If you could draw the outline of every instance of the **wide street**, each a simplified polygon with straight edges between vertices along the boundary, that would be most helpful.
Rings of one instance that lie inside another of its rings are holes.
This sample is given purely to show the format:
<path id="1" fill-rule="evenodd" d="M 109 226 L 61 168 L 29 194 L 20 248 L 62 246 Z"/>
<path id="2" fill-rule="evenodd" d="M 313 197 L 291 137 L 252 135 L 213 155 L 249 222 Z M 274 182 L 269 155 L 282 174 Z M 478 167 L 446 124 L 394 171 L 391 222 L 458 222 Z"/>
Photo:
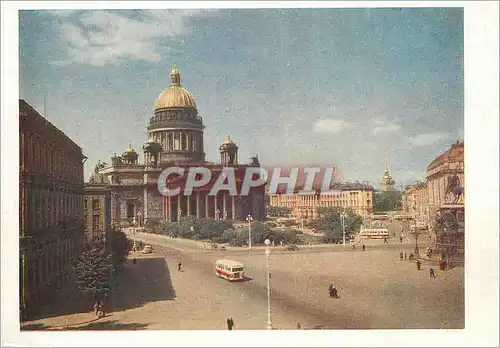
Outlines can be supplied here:
<path id="1" fill-rule="evenodd" d="M 400 250 L 412 251 L 413 244 L 393 245 L 368 246 L 366 251 L 342 250 L 342 246 L 336 246 L 336 252 L 313 248 L 296 252 L 277 252 L 280 248 L 276 246 L 270 256 L 272 324 L 275 329 L 295 329 L 299 321 L 302 328 L 362 329 L 367 328 L 462 328 L 464 324 L 464 299 L 463 268 L 459 267 L 444 271 L 437 270 L 437 279 L 429 279 L 429 265 L 424 263 L 422 271 L 417 271 L 413 262 L 399 260 Z M 226 317 L 233 316 L 237 329 L 265 329 L 267 318 L 266 261 L 263 247 L 255 248 L 250 256 L 247 250 L 202 251 L 196 242 L 172 239 L 162 236 L 137 233 L 128 236 L 152 244 L 155 252 L 147 255 L 135 253 L 129 257 L 137 257 L 137 265 L 129 259 L 120 277 L 118 290 L 113 302 L 113 312 L 107 317 L 83 326 L 77 326 L 86 319 L 92 319 L 90 312 L 77 314 L 69 317 L 55 317 L 25 324 L 31 325 L 41 324 L 55 329 L 63 323 L 74 322 L 73 329 L 100 329 L 141 328 L 148 329 L 225 329 Z M 228 258 L 243 262 L 252 280 L 239 283 L 231 283 L 214 276 L 214 262 L 220 258 Z M 329 299 L 327 292 L 328 286 L 332 281 L 338 289 L 341 299 Z M 179 272 L 176 265 L 182 259 L 184 271 Z"/>

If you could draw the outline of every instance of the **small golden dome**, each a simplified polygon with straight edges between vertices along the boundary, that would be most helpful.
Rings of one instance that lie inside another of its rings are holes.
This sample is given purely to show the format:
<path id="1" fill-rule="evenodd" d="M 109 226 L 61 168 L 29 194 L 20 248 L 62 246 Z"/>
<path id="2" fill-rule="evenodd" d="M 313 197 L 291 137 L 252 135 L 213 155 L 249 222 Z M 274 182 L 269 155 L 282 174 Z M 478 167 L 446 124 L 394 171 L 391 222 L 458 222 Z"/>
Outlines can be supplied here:
<path id="1" fill-rule="evenodd" d="M 231 145 L 235 144 L 231 139 L 229 135 L 225 141 L 224 141 L 223 145 Z"/>
<path id="2" fill-rule="evenodd" d="M 192 95 L 185 89 L 181 87 L 180 82 L 180 73 L 178 68 L 174 65 L 171 71 L 171 77 L 172 81 L 171 85 L 160 94 L 156 101 L 155 106 L 155 110 L 166 108 L 184 108 L 197 109 L 196 104 L 194 99 Z"/>
<path id="3" fill-rule="evenodd" d="M 138 155 L 136 151 L 132 148 L 130 142 L 128 146 L 128 147 L 125 151 L 122 156 L 128 156 L 126 155 L 131 156 L 131 155 L 133 156 Z"/>

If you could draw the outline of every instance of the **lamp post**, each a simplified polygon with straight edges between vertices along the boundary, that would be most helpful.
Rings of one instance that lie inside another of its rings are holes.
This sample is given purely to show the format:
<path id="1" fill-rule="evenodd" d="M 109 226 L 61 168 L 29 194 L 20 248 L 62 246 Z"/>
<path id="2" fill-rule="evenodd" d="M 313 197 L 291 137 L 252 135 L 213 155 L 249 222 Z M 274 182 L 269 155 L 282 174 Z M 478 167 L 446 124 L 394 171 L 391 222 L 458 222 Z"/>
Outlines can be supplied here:
<path id="1" fill-rule="evenodd" d="M 178 233 L 179 235 L 181 231 L 181 227 L 180 227 L 182 212 L 180 208 L 178 211 Z"/>
<path id="2" fill-rule="evenodd" d="M 343 235 L 343 245 L 345 248 L 346 243 L 345 238 L 345 221 L 346 215 L 344 211 L 341 214 L 341 219 Z"/>
<path id="3" fill-rule="evenodd" d="M 270 291 L 270 269 L 269 260 L 270 252 L 271 252 L 269 247 L 271 243 L 269 239 L 265 240 L 266 249 L 265 253 L 266 257 L 267 269 L 267 299 L 268 309 L 267 328 L 268 330 L 272 330 L 271 317 L 271 312 Z"/>
<path id="4" fill-rule="evenodd" d="M 246 221 L 248 222 L 248 226 L 249 240 L 249 253 L 251 250 L 252 245 L 251 228 L 251 223 L 253 220 L 253 216 L 252 218 L 251 214 L 248 214 L 247 218 L 246 216 Z"/>

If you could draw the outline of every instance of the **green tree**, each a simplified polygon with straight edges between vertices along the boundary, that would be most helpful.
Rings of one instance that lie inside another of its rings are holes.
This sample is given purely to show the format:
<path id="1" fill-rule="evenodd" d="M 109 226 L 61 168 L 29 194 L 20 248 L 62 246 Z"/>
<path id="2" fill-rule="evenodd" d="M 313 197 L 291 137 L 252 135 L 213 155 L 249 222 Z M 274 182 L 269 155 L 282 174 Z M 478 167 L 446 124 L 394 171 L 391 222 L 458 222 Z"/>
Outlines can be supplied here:
<path id="1" fill-rule="evenodd" d="M 340 242 L 343 237 L 343 230 L 341 212 L 338 207 L 322 207 L 317 209 L 318 217 L 320 218 L 310 221 L 308 225 L 316 230 L 316 231 L 326 233 L 322 240 L 327 243 L 333 243 Z M 361 216 L 356 214 L 351 210 L 349 209 L 345 211 L 346 215 L 344 223 L 345 225 L 345 235 L 347 240 L 352 235 L 358 232 L 363 220 Z"/>
<path id="2" fill-rule="evenodd" d="M 374 212 L 380 212 L 396 210 L 402 208 L 402 192 L 393 190 L 393 191 L 376 192 L 374 199 Z"/>
<path id="3" fill-rule="evenodd" d="M 113 268 L 112 256 L 107 253 L 104 240 L 99 238 L 94 238 L 86 243 L 83 251 L 73 266 L 76 278 L 76 283 L 79 290 L 83 292 L 92 292 L 97 294 L 105 292 L 109 287 L 110 280 L 112 276 Z"/>
<path id="4" fill-rule="evenodd" d="M 106 246 L 107 251 L 111 255 L 111 259 L 113 267 L 115 273 L 119 272 L 123 264 L 127 258 L 130 248 L 130 244 L 127 238 L 125 233 L 121 230 L 112 228 L 107 235 Z"/>

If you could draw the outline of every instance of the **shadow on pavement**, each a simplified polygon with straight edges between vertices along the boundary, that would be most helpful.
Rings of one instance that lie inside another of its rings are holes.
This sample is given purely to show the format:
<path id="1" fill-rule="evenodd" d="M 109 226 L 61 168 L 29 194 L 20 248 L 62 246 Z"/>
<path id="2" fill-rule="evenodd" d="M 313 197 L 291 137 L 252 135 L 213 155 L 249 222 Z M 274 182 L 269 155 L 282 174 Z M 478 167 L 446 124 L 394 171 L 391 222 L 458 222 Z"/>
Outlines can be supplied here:
<path id="1" fill-rule="evenodd" d="M 41 323 L 34 323 L 36 324 L 31 324 L 21 325 L 20 331 L 39 331 L 48 330 L 52 327 Z"/>
<path id="2" fill-rule="evenodd" d="M 143 330 L 148 328 L 149 324 L 137 323 L 119 323 L 113 319 L 109 321 L 100 321 L 77 327 L 67 328 L 61 329 L 65 331 L 68 330 L 72 331 L 89 330 Z"/>
<path id="3" fill-rule="evenodd" d="M 169 268 L 166 261 L 163 257 L 149 257 L 147 258 L 138 258 L 135 264 L 130 260 L 127 261 L 125 266 L 122 270 L 118 279 L 119 284 L 116 292 L 112 295 L 110 312 L 136 308 L 150 302 L 173 300 L 177 297 L 173 287 Z"/>
<path id="4" fill-rule="evenodd" d="M 96 330 L 143 330 L 148 328 L 149 324 L 131 323 L 119 323 L 114 320 L 110 320 L 106 321 L 95 321 L 88 323 L 84 325 L 80 325 L 71 327 L 54 327 L 39 323 L 33 324 L 29 324 L 21 326 L 21 331 L 73 331 Z"/>

